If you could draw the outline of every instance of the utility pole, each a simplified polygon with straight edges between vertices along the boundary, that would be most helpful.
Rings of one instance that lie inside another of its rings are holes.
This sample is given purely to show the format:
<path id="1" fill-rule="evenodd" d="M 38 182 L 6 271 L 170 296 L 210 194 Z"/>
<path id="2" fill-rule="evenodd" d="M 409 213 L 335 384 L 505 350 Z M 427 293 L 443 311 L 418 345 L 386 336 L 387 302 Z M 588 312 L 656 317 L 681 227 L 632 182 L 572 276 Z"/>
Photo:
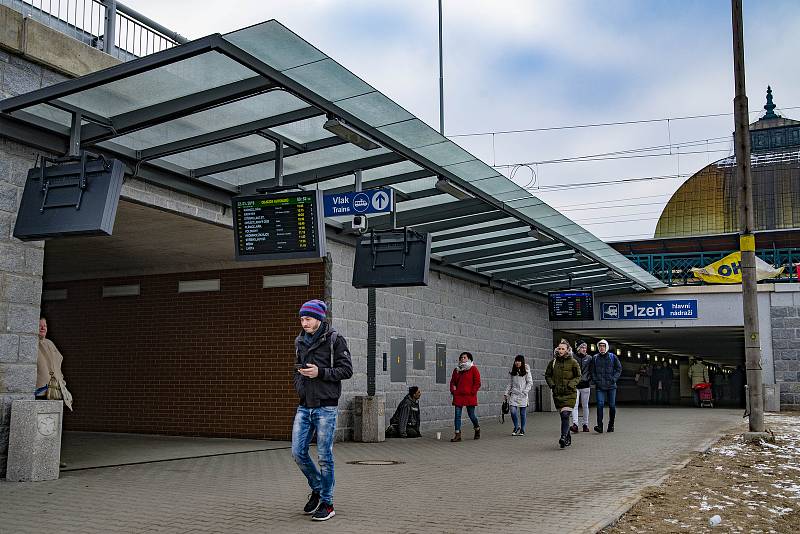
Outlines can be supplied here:
<path id="1" fill-rule="evenodd" d="M 440 134 L 444 136 L 444 99 L 443 90 L 444 92 L 443 83 L 443 61 L 442 38 L 442 0 L 438 0 L 439 20 L 439 98 L 440 110 L 439 108 L 440 116 Z"/>
<path id="2" fill-rule="evenodd" d="M 743 32 L 742 0 L 732 0 L 733 53 L 734 63 L 735 94 L 734 103 L 736 173 L 738 184 L 738 196 L 740 231 L 740 239 L 746 371 L 749 396 L 749 431 L 755 433 L 761 433 L 765 431 L 763 406 L 761 354 L 758 320 L 757 285 L 755 258 L 755 244 L 751 165 L 750 158 L 751 150 L 749 128 L 748 100 L 746 95 Z"/>

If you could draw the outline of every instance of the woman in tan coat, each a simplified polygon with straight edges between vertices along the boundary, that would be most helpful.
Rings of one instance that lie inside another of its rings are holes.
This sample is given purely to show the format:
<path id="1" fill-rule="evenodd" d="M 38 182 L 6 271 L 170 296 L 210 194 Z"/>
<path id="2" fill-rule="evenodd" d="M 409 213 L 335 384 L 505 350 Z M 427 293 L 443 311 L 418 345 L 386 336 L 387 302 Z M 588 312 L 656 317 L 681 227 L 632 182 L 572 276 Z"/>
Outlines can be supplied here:
<path id="1" fill-rule="evenodd" d="M 39 322 L 39 336 L 37 366 L 36 398 L 45 400 L 50 399 L 57 399 L 59 396 L 51 391 L 48 395 L 49 386 L 51 379 L 55 379 L 60 391 L 60 396 L 68 408 L 72 411 L 72 396 L 67 389 L 61 367 L 63 361 L 63 357 L 56 347 L 53 342 L 46 338 L 48 328 L 46 319 L 42 317 Z"/>

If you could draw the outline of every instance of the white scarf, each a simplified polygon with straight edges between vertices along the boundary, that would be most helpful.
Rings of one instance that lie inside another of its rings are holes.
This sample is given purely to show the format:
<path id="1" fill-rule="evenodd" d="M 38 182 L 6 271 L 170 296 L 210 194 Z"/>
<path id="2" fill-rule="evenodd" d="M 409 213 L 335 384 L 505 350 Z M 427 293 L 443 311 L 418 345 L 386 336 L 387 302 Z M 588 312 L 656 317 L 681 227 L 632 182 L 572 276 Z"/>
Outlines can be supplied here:
<path id="1" fill-rule="evenodd" d="M 457 367 L 460 372 L 463 372 L 468 370 L 472 367 L 474 362 L 470 360 L 465 361 L 467 362 L 459 363 Z"/>

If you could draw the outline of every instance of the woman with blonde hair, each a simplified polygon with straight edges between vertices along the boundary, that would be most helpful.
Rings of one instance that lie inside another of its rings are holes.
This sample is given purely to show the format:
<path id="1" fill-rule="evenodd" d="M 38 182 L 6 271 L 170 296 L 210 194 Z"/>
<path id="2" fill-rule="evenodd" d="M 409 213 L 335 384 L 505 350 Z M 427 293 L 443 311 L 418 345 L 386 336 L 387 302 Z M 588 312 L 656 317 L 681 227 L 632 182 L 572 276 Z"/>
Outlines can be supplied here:
<path id="1" fill-rule="evenodd" d="M 571 445 L 570 423 L 571 415 L 577 399 L 577 386 L 581 378 L 581 369 L 579 363 L 574 359 L 570 343 L 562 338 L 554 352 L 554 359 L 548 364 L 545 374 L 545 379 L 552 392 L 555 406 L 560 411 L 561 427 L 559 445 L 561 449 Z"/>

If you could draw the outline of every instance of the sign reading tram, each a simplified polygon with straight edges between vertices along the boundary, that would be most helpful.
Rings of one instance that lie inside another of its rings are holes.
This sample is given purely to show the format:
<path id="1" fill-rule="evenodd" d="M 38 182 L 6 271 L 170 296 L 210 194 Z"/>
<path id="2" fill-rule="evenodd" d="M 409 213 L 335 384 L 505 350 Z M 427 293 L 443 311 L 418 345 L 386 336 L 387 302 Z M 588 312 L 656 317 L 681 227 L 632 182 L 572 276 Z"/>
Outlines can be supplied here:
<path id="1" fill-rule="evenodd" d="M 259 195 L 236 197 L 232 200 L 233 220 L 235 239 L 235 252 L 237 260 L 267 260 L 309 258 L 316 258 L 326 256 L 324 218 L 322 212 L 322 191 L 316 191 L 298 191 Z"/>

